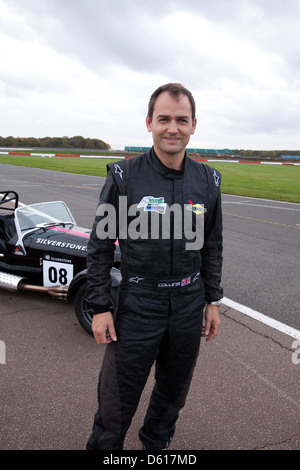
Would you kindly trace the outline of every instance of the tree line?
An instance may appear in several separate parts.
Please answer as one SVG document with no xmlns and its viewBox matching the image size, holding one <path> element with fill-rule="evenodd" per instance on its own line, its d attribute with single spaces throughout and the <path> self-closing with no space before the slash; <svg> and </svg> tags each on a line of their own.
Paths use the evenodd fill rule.
<svg viewBox="0 0 300 470">
<path fill-rule="evenodd" d="M 28 137 L 12 137 L 14 136 L 2 137 L 0 135 L 0 147 L 30 148 L 63 148 L 70 149 L 74 148 L 79 149 L 103 149 L 105 150 L 110 149 L 110 145 L 99 139 L 95 138 L 85 138 L 81 136 L 77 136 L 69 137 L 65 136 L 61 137 L 44 137 L 40 138 Z"/>
<path fill-rule="evenodd" d="M 44 137 L 40 138 L 28 137 L 15 137 L 11 136 L 5 137 L 0 137 L 0 147 L 17 148 L 57 148 L 74 149 L 101 150 L 107 150 L 111 148 L 110 145 L 99 139 L 95 138 L 85 138 L 82 136 L 77 136 L 69 137 L 65 136 L 61 137 Z M 234 156 L 238 156 L 243 158 L 270 159 L 276 159 L 281 158 L 282 155 L 296 156 L 300 156 L 300 150 L 268 150 L 270 151 L 258 150 L 232 149 Z"/>
</svg>

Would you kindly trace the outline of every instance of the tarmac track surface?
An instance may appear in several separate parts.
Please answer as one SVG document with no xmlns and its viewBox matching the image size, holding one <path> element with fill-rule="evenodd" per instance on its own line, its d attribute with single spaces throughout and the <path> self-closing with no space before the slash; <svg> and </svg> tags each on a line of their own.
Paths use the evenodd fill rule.
<svg viewBox="0 0 300 470">
<path fill-rule="evenodd" d="M 5 347 L 5 364 L 0 364 L 0 388 L 1 404 L 0 427 L 0 449 L 83 449 L 90 432 L 96 404 L 96 390 L 99 370 L 105 347 L 97 346 L 93 339 L 78 325 L 72 305 L 41 295 L 0 291 L 0 349 Z M 194 377 L 187 403 L 178 420 L 177 431 L 170 450 L 229 449 L 300 449 L 300 393 L 299 389 L 300 355 L 300 341 L 289 335 L 253 319 L 223 304 L 220 309 L 222 326 L 219 336 L 211 343 L 202 342 Z M 247 306 L 300 331 L 298 310 L 299 300 L 299 205 L 223 195 L 224 228 L 224 266 L 223 283 L 225 296 Z M 18 191 L 22 204 L 62 199 L 69 206 L 78 224 L 87 227 L 92 224 L 103 178 L 0 165 L 0 189 L 12 189 Z M 125 443 L 125 450 L 141 449 L 137 434 L 144 415 L 153 382 L 151 374 Z"/>
</svg>

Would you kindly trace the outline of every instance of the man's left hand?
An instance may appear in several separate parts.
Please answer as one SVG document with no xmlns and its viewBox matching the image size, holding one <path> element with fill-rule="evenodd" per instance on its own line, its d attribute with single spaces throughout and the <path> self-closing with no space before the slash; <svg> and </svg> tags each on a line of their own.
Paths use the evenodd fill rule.
<svg viewBox="0 0 300 470">
<path fill-rule="evenodd" d="M 218 306 L 210 304 L 207 304 L 205 310 L 205 323 L 203 327 L 202 328 L 202 336 L 205 337 L 207 342 L 212 340 L 215 336 L 216 337 L 219 331 L 220 325 L 220 321 L 218 309 Z"/>
</svg>

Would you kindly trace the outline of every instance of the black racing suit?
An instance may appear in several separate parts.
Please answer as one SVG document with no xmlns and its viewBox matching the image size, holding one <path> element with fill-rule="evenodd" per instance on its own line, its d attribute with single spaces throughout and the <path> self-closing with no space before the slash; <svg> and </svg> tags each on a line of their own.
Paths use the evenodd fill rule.
<svg viewBox="0 0 300 470">
<path fill-rule="evenodd" d="M 155 384 L 143 425 L 140 431 L 140 438 L 146 448 L 159 450 L 168 446 L 174 433 L 179 411 L 184 405 L 198 354 L 201 334 L 204 303 L 221 299 L 223 294 L 220 286 L 222 257 L 222 225 L 220 183 L 220 174 L 215 170 L 185 156 L 183 171 L 172 170 L 164 166 L 152 150 L 137 157 L 108 165 L 108 175 L 100 196 L 100 200 L 88 247 L 88 297 L 95 314 L 108 311 L 110 303 L 110 271 L 113 261 L 115 237 L 119 239 L 122 259 L 121 269 L 122 277 L 117 310 L 114 321 L 118 340 L 107 345 L 99 380 L 98 395 L 99 407 L 94 420 L 93 432 L 87 444 L 87 449 L 122 449 L 125 436 L 137 406 L 152 365 L 156 361 Z M 204 241 L 193 245 L 197 237 L 184 229 L 186 223 L 184 216 L 188 211 L 191 216 L 190 220 L 194 233 L 198 217 L 202 224 Z M 109 237 L 104 239 L 103 230 L 109 231 Z M 106 204 L 110 204 L 116 209 L 115 213 Z M 166 219 L 164 230 L 161 225 Z"/>
</svg>

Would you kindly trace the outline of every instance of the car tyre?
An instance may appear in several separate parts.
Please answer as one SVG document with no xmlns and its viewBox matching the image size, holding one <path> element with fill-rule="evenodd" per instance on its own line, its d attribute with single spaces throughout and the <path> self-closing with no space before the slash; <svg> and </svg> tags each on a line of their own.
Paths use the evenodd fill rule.
<svg viewBox="0 0 300 470">
<path fill-rule="evenodd" d="M 92 324 L 93 314 L 92 309 L 86 295 L 87 282 L 83 282 L 79 287 L 74 297 L 74 307 L 76 316 L 78 321 L 85 331 L 92 335 L 93 335 L 92 328 Z M 111 300 L 111 304 L 110 311 L 114 314 L 117 298 L 117 288 L 112 288 Z"/>
</svg>

